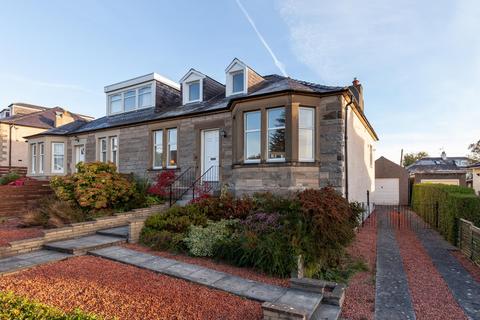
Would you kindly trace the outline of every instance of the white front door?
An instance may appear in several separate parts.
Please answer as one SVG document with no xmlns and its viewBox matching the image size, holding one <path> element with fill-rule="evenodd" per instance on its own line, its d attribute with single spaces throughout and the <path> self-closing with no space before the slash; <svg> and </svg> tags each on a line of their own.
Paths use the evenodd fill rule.
<svg viewBox="0 0 480 320">
<path fill-rule="evenodd" d="M 75 147 L 75 165 L 79 163 L 80 162 L 85 162 L 85 145 L 78 145 L 76 146 Z"/>
<path fill-rule="evenodd" d="M 219 181 L 219 166 L 220 162 L 219 155 L 219 129 L 213 130 L 202 130 L 202 175 L 213 166 L 209 173 L 205 176 L 204 180 L 209 181 Z"/>
</svg>

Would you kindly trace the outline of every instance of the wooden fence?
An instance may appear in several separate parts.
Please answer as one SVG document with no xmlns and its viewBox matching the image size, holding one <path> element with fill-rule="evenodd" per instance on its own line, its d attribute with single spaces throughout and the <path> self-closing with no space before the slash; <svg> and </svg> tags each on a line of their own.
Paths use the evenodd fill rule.
<svg viewBox="0 0 480 320">
<path fill-rule="evenodd" d="M 30 208 L 36 205 L 37 201 L 42 198 L 53 193 L 48 181 L 30 180 L 26 180 L 24 186 L 8 186 L 10 185 L 0 186 L 0 217 L 10 217 L 22 215 L 24 213 Z"/>
<path fill-rule="evenodd" d="M 459 219 L 458 245 L 461 251 L 468 257 L 476 264 L 480 266 L 480 228 L 473 225 L 473 223 L 467 220 Z"/>
<path fill-rule="evenodd" d="M 24 176 L 27 174 L 27 167 L 16 167 L 0 166 L 0 176 L 7 174 L 10 172 L 17 172 L 19 175 Z"/>
</svg>

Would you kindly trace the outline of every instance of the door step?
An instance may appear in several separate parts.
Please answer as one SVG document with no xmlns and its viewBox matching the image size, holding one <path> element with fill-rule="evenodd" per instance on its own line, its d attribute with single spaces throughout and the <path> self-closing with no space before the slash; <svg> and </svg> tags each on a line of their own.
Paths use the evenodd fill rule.
<svg viewBox="0 0 480 320">
<path fill-rule="evenodd" d="M 107 229 L 97 231 L 96 233 L 100 235 L 117 237 L 124 238 L 128 238 L 129 231 L 129 227 L 127 226 L 120 226 L 122 227 L 118 227 Z"/>
<path fill-rule="evenodd" d="M 126 242 L 126 238 L 101 235 L 97 234 L 97 235 L 86 236 L 80 238 L 54 242 L 50 243 L 44 245 L 44 249 L 50 250 L 77 255 L 84 255 L 89 251 L 103 248 L 117 245 Z"/>
</svg>

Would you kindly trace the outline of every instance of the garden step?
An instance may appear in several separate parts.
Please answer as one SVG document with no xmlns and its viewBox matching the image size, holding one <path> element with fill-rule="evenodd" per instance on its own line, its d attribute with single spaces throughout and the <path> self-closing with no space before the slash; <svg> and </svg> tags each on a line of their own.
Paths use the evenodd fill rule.
<svg viewBox="0 0 480 320">
<path fill-rule="evenodd" d="M 103 248 L 120 244 L 126 242 L 126 239 L 124 238 L 110 236 L 98 235 L 89 236 L 73 239 L 61 241 L 54 242 L 44 245 L 44 249 L 51 250 L 77 255 L 81 255 L 85 254 L 89 251 Z"/>
<path fill-rule="evenodd" d="M 313 319 L 312 317 L 316 312 L 322 300 L 323 295 L 320 293 L 271 285 L 231 275 L 227 273 L 218 271 L 192 264 L 185 263 L 177 260 L 164 258 L 157 256 L 117 246 L 90 251 L 90 254 L 163 274 L 190 281 L 199 284 L 238 295 L 246 298 L 263 302 L 269 302 L 303 311 L 307 315 L 307 319 Z M 333 320 L 337 318 L 327 317 L 323 319 Z"/>
<path fill-rule="evenodd" d="M 111 236 L 123 238 L 128 238 L 129 229 L 128 225 L 126 226 L 124 226 L 106 229 L 100 230 L 96 232 L 97 234 L 107 236 Z"/>
<path fill-rule="evenodd" d="M 39 250 L 11 257 L 0 259 L 0 275 L 16 272 L 25 269 L 30 268 L 37 265 L 63 260 L 68 258 L 72 256 L 72 255 L 64 253 L 51 251 L 47 250 Z"/>
</svg>

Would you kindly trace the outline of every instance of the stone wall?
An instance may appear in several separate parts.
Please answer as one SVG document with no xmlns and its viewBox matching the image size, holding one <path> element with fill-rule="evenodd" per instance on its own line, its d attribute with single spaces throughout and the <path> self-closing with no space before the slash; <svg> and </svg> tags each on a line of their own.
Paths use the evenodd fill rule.
<svg viewBox="0 0 480 320">
<path fill-rule="evenodd" d="M 132 221 L 138 221 L 138 219 L 144 219 L 153 214 L 161 211 L 165 209 L 167 205 L 159 205 L 147 208 L 137 209 L 128 212 L 118 213 L 112 216 L 98 218 L 92 221 L 72 224 L 68 226 L 60 228 L 45 230 L 44 232 L 44 236 L 36 238 L 15 241 L 11 242 L 9 246 L 4 247 L 0 247 L 0 258 L 11 256 L 41 249 L 44 244 L 51 242 L 79 237 L 94 233 L 99 230 L 122 226 L 128 224 Z"/>
</svg>

